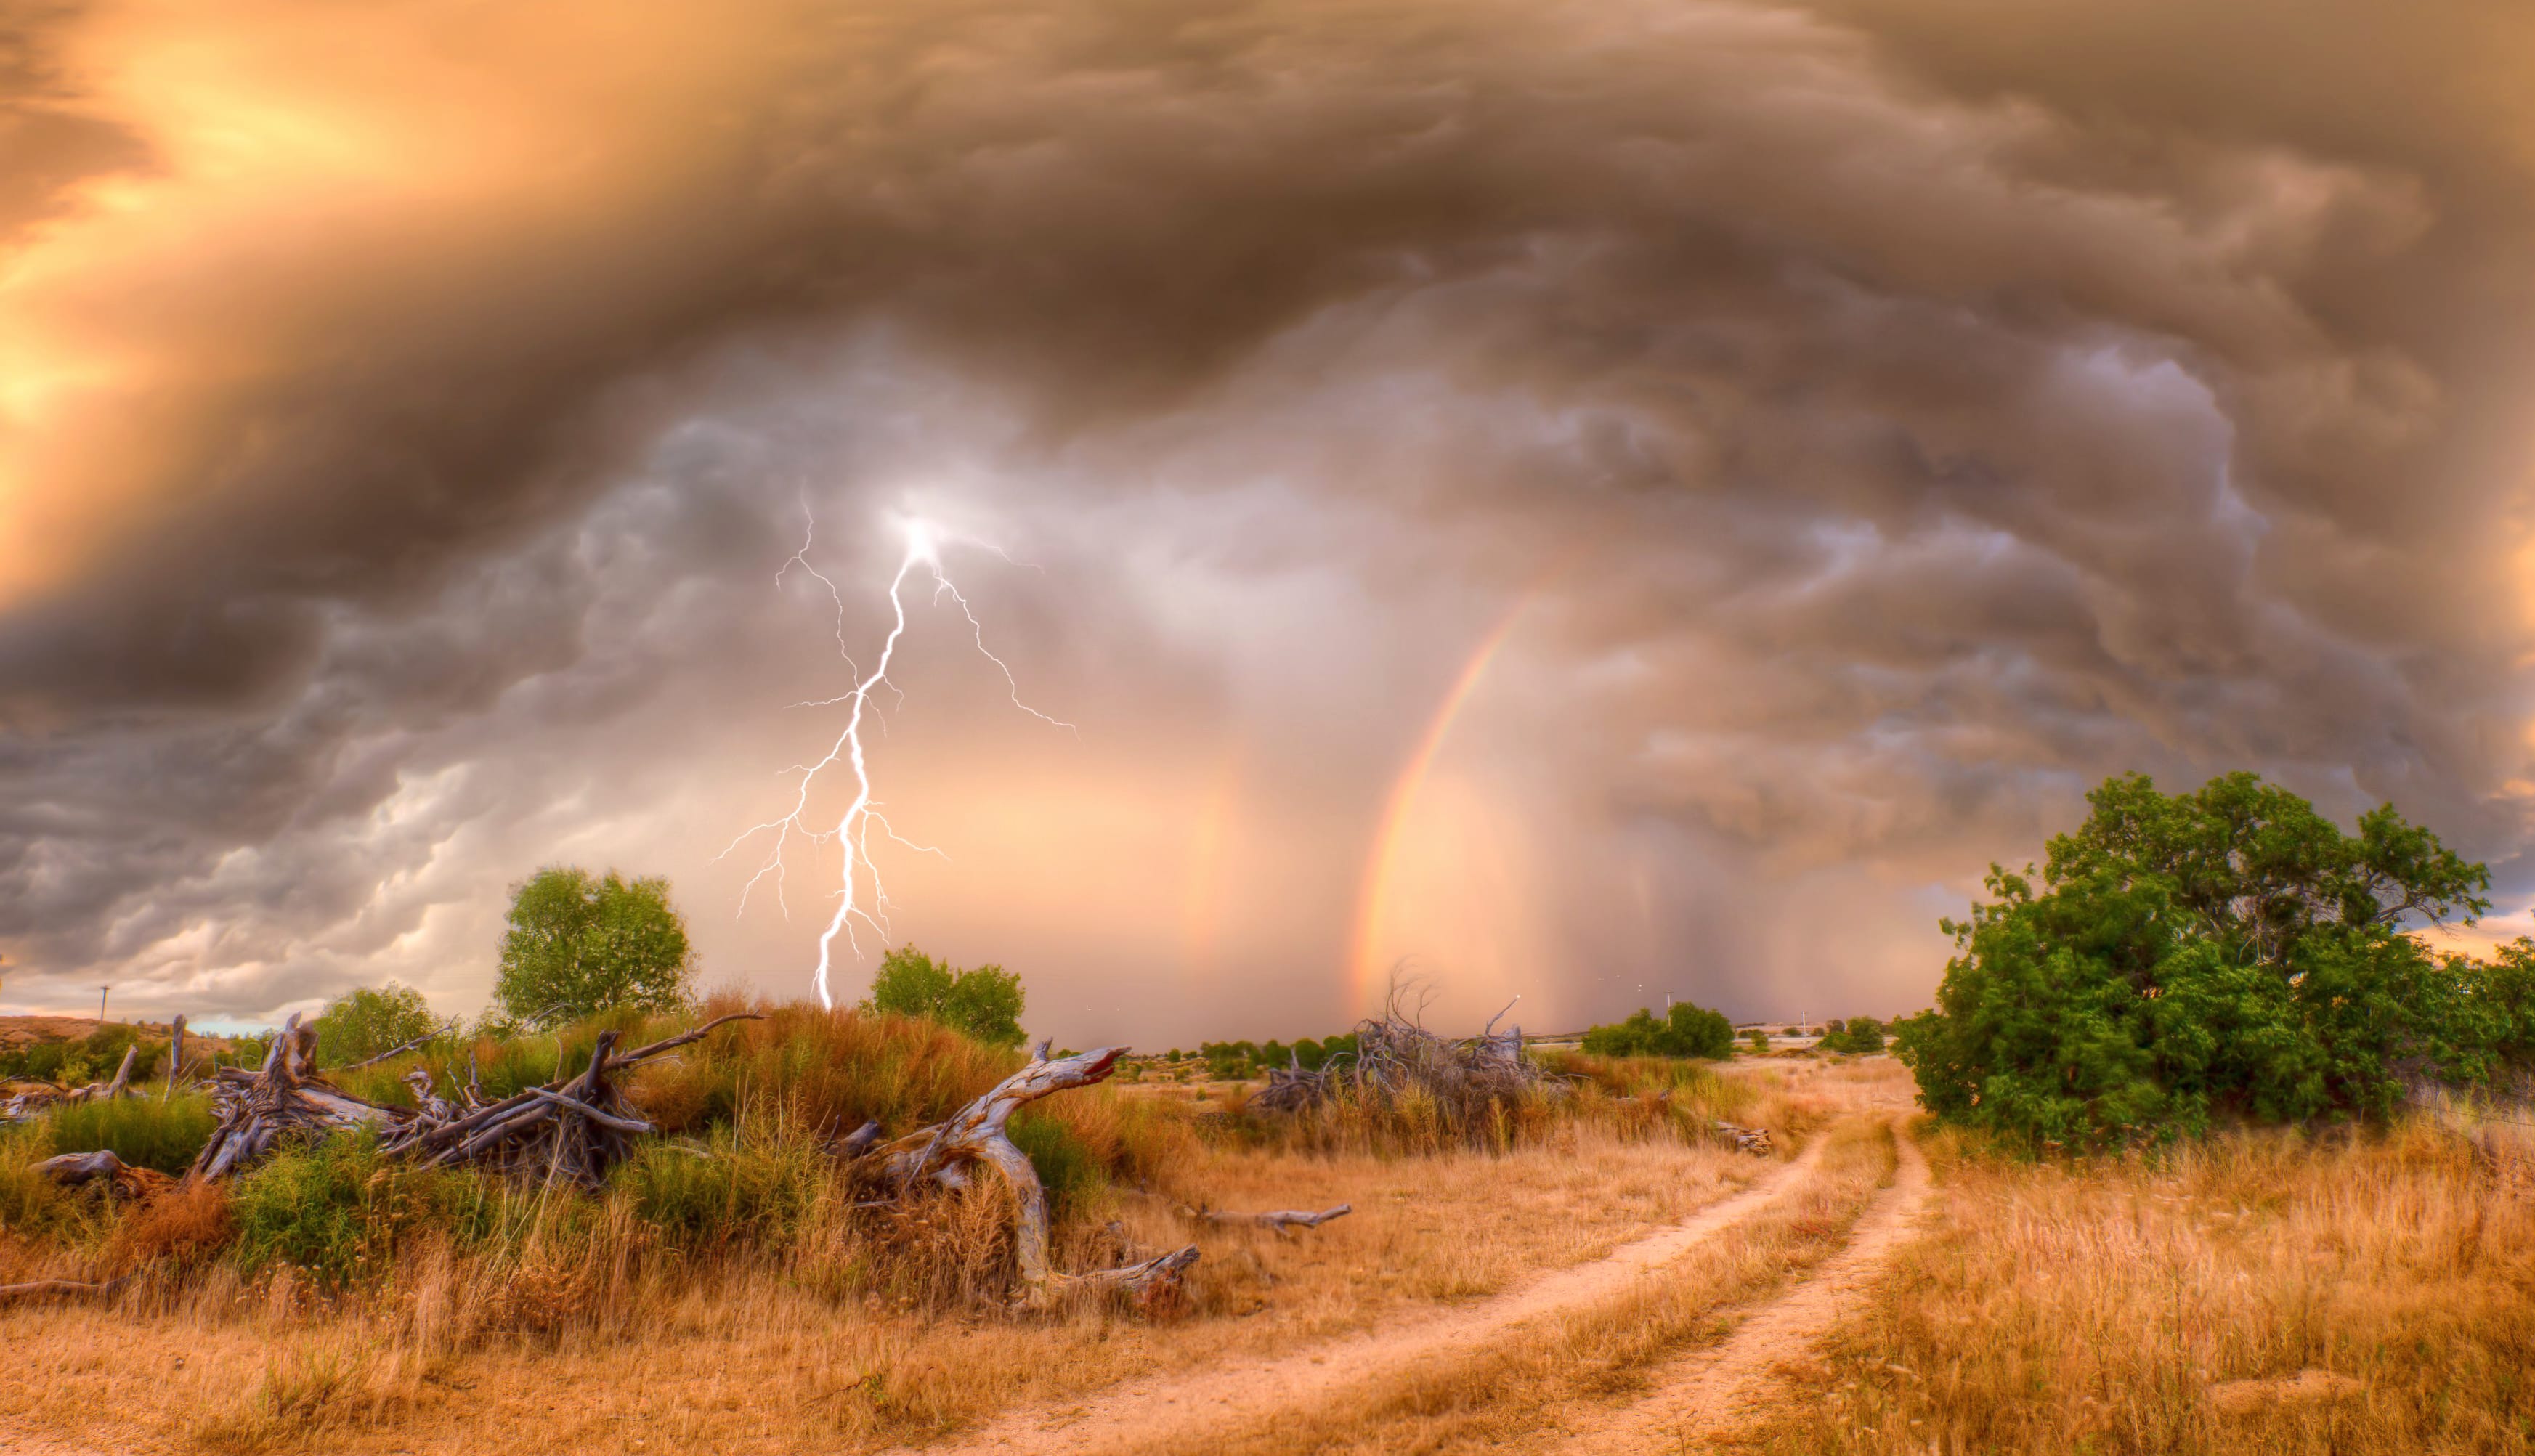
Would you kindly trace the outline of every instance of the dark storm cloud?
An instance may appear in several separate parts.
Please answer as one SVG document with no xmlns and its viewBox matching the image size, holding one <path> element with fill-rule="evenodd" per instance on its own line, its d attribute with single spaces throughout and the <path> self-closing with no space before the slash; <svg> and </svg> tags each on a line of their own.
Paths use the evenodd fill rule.
<svg viewBox="0 0 2535 1456">
<path fill-rule="evenodd" d="M 1358 537 L 1291 518 L 1242 540 L 1249 566 L 1326 554 L 1412 623 L 1420 593 L 1549 585 L 1577 711 L 1539 752 L 1614 814 L 1662 818 L 1794 866 L 1875 861 L 1945 880 L 2044 831 L 2103 772 L 2267 767 L 2344 811 L 2388 795 L 2490 856 L 2514 856 L 2525 831 L 2520 521 L 2526 289 L 2498 281 L 2530 233 L 2506 96 L 2474 81 L 2526 38 L 2506 15 L 2463 5 L 2347 30 L 2257 5 L 2222 26 L 2166 9 L 2065 8 L 2069 30 L 1856 3 L 1821 13 L 1744 5 L 952 6 L 733 13 L 746 62 L 720 90 L 555 122 L 518 146 L 578 159 L 551 211 L 463 206 L 403 234 L 292 239 L 222 277 L 126 421 L 160 447 L 71 570 L 0 609 L 0 934 L 42 964 L 104 964 L 210 923 L 292 928 L 208 957 L 278 965 L 324 928 L 374 916 L 366 943 L 411 931 L 429 897 L 364 913 L 390 880 L 535 777 L 482 774 L 402 830 L 372 821 L 431 770 L 491 760 L 535 734 L 681 711 L 670 638 L 599 651 L 629 596 L 747 576 L 788 550 L 790 483 L 850 478 L 851 440 L 771 426 L 637 510 L 629 495 L 676 429 L 850 334 L 996 399 L 1012 423 L 987 454 L 1101 508 L 1142 492 L 1225 493 L 1272 476 L 1307 514 L 1392 521 Z M 60 212 L 71 183 L 149 171 L 149 142 L 56 65 L 84 19 L 39 14 L 15 49 L 11 141 L 31 158 L 0 195 L 0 240 Z M 75 451 L 25 489 L 69 500 L 88 486 Z M 310 971 L 258 1004 L 323 990 Z"/>
</svg>

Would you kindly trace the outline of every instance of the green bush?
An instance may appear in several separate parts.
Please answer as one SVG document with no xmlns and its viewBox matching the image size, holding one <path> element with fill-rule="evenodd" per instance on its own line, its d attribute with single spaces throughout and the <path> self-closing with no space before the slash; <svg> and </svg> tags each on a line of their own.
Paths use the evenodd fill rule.
<svg viewBox="0 0 2535 1456">
<path fill-rule="evenodd" d="M 2093 814 L 2077 831 L 2052 839 L 2040 884 L 1993 866 L 1987 883 L 1994 900 L 1942 925 L 1957 942 L 1933 1009 L 1895 1025 L 1898 1053 L 1916 1071 L 1923 1103 L 1946 1120 L 2000 1130 L 2044 1146 L 2092 1146 L 2198 1132 L 2219 1117 L 2284 1121 L 2380 1115 L 2400 1101 L 2407 1075 L 2478 1079 L 2504 1054 L 2505 968 L 2434 957 L 2401 924 L 2408 917 L 2471 919 L 2487 908 L 2488 875 L 2386 807 L 2366 814 L 2348 835 L 2296 795 L 2242 772 L 2214 779 L 2194 794 L 2164 796 L 2142 775 L 2111 779 L 2089 796 Z"/>
<path fill-rule="evenodd" d="M 1886 1036 L 1884 1024 L 1873 1017 L 1850 1017 L 1844 1024 L 1836 1022 L 1830 1024 L 1818 1043 L 1822 1049 L 1837 1053 L 1871 1055 L 1880 1053 L 1885 1049 Z"/>
<path fill-rule="evenodd" d="M 234 1182 L 232 1212 L 238 1236 L 238 1261 L 249 1273 L 280 1262 L 294 1265 L 329 1290 L 378 1280 L 390 1274 L 398 1247 L 405 1241 L 435 1228 L 466 1241 L 481 1238 L 495 1209 L 474 1175 L 419 1167 L 387 1157 L 366 1133 L 342 1132 L 316 1143 L 287 1146 Z"/>
<path fill-rule="evenodd" d="M 1593 1026 L 1583 1036 L 1581 1048 L 1586 1054 L 1604 1057 L 1638 1057 L 1651 1056 L 1719 1059 L 1730 1057 L 1734 1038 L 1731 1023 L 1721 1014 L 1685 1001 L 1674 1002 L 1660 1020 L 1650 1010 L 1642 1007 L 1618 1023 Z"/>
<path fill-rule="evenodd" d="M 126 1164 L 179 1176 L 189 1168 L 217 1124 L 207 1096 L 185 1094 L 162 1100 L 146 1096 L 78 1103 L 56 1109 L 44 1117 L 53 1152 L 81 1152 L 109 1148 Z"/>
</svg>

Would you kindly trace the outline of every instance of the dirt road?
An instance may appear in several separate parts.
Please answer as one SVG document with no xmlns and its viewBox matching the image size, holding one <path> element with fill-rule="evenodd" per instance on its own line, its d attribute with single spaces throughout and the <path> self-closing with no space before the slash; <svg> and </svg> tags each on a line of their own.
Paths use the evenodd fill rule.
<svg viewBox="0 0 2535 1456">
<path fill-rule="evenodd" d="M 1894 1181 L 1857 1222 L 1847 1246 L 1784 1296 L 1760 1307 L 1721 1343 L 1689 1353 L 1655 1372 L 1652 1391 L 1626 1406 L 1566 1420 L 1556 1450 L 1606 1456 L 1650 1452 L 1679 1453 L 1703 1451 L 1747 1411 L 1766 1402 L 1776 1385 L 1776 1368 L 1803 1359 L 1909 1234 L 1929 1195 L 1929 1172 L 1924 1158 L 1909 1137 L 1895 1137 L 1898 1164 Z"/>
<path fill-rule="evenodd" d="M 1678 1224 L 1623 1246 L 1599 1260 L 1547 1276 L 1492 1300 L 1327 1343 L 1276 1360 L 1130 1382 L 1085 1403 L 1019 1413 L 951 1443 L 921 1448 L 930 1453 L 1070 1452 L 1132 1449 L 1185 1440 L 1250 1426 L 1284 1410 L 1307 1409 L 1337 1388 L 1380 1379 L 1435 1356 L 1473 1349 L 1519 1323 L 1555 1311 L 1591 1304 L 1624 1293 L 1632 1283 L 1740 1221 L 1753 1217 L 1799 1186 L 1821 1159 L 1829 1139 L 1818 1136 L 1799 1159 L 1765 1176 L 1754 1185 Z"/>
</svg>

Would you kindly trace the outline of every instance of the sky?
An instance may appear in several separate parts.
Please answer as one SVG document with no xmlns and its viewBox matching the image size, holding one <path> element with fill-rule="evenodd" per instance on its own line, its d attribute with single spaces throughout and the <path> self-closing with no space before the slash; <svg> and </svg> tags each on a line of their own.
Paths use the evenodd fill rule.
<svg viewBox="0 0 2535 1456">
<path fill-rule="evenodd" d="M 2500 936 L 2535 926 L 2535 554 L 2527 512 L 2535 446 L 2535 13 L 2512 3 L 2206 0 L 1323 0 L 192 4 L 19 0 L 0 26 L 0 1013 L 42 1009 L 267 1020 L 392 978 L 467 1016 L 487 1003 L 510 886 L 554 863 L 668 878 L 708 985 L 805 997 L 839 877 L 835 846 L 793 842 L 776 895 L 762 833 L 844 724 L 836 704 L 892 629 L 891 580 L 922 530 L 976 621 L 918 570 L 865 734 L 875 798 L 906 844 L 875 842 L 888 918 L 839 952 L 837 999 L 858 998 L 883 943 L 1020 972 L 1033 1031 L 1078 1045 L 1327 1035 L 1413 976 L 1440 1030 L 1470 1030 L 1513 997 L 1528 1030 L 1564 1030 L 1683 996 L 1742 1017 L 1900 1013 L 1928 1003 L 1948 946 L 1936 922 L 2082 817 L 2090 785 L 2137 769 L 2174 788 L 2250 767 L 2344 818 L 2387 801 L 2494 869 Z M 812 818 L 843 810 L 834 773 L 813 787 Z"/>
</svg>

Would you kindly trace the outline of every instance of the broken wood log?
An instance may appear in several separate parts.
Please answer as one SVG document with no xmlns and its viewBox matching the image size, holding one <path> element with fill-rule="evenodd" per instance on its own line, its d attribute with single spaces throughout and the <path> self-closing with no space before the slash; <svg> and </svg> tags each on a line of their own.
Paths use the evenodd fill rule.
<svg viewBox="0 0 2535 1456">
<path fill-rule="evenodd" d="M 927 1182 L 954 1188 L 967 1186 L 969 1168 L 982 1164 L 1000 1175 L 1016 1204 L 1015 1247 L 1020 1279 L 1017 1304 L 1042 1309 L 1072 1292 L 1121 1295 L 1147 1313 L 1173 1310 L 1182 1299 L 1185 1273 L 1200 1257 L 1195 1244 L 1124 1267 L 1080 1273 L 1055 1270 L 1048 1255 L 1049 1220 L 1045 1191 L 1030 1161 L 1007 1136 L 1007 1122 L 1021 1106 L 1056 1092 L 1094 1084 L 1110 1075 L 1126 1048 L 1115 1046 L 1050 1062 L 1043 1043 L 1023 1067 L 966 1105 L 951 1119 L 870 1149 L 862 1158 L 895 1191 L 884 1202 L 900 1201 L 912 1187 Z"/>
<path fill-rule="evenodd" d="M 1181 1213 L 1194 1221 L 1222 1226 L 1267 1228 L 1285 1238 L 1293 1238 L 1297 1230 L 1313 1229 L 1351 1212 L 1351 1204 L 1343 1203 L 1318 1212 L 1288 1210 L 1253 1213 L 1238 1213 L 1183 1207 Z"/>
<path fill-rule="evenodd" d="M 1773 1151 L 1769 1132 L 1764 1128 L 1745 1128 L 1720 1120 L 1711 1124 L 1715 1133 L 1738 1151 L 1766 1157 Z"/>
</svg>

